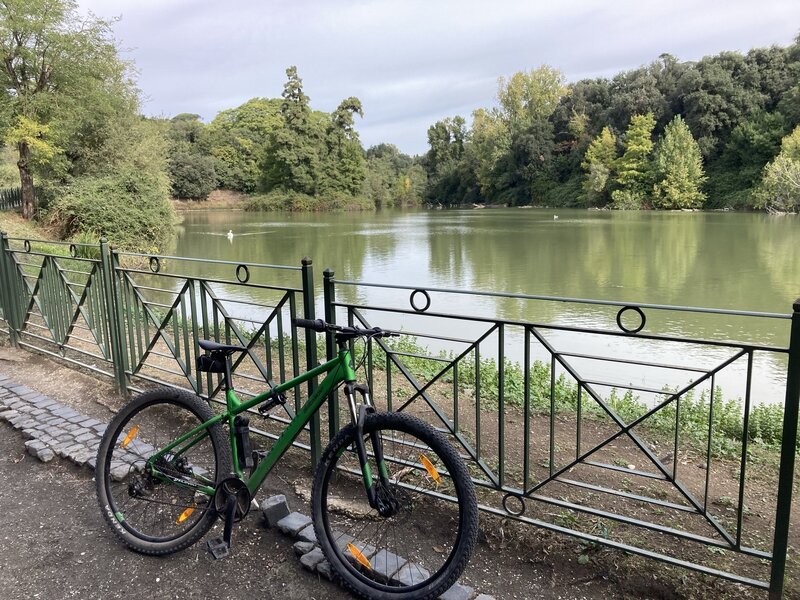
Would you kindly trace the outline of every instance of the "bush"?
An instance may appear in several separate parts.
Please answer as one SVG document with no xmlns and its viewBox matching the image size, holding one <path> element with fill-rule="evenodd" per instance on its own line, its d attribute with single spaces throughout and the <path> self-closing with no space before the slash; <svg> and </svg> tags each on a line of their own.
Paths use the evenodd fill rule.
<svg viewBox="0 0 800 600">
<path fill-rule="evenodd" d="M 54 200 L 49 213 L 51 223 L 59 227 L 63 238 L 73 238 L 82 234 L 94 237 L 105 236 L 114 246 L 128 250 L 150 252 L 165 245 L 172 235 L 174 219 L 174 211 L 169 201 L 168 184 L 165 177 L 126 169 L 105 177 L 83 177 L 75 180 L 61 197 Z"/>
<path fill-rule="evenodd" d="M 173 155 L 169 162 L 169 167 L 172 195 L 179 199 L 205 200 L 216 187 L 217 183 L 217 177 L 215 169 L 215 160 L 207 156 L 184 152 Z"/>
<path fill-rule="evenodd" d="M 252 197 L 245 205 L 245 210 L 252 211 L 271 211 L 275 210 L 298 211 L 337 211 L 370 210 L 374 209 L 374 205 L 371 200 L 362 196 L 353 196 L 340 192 L 335 192 L 321 196 L 314 196 L 295 191 L 273 190 L 267 194 Z"/>
</svg>

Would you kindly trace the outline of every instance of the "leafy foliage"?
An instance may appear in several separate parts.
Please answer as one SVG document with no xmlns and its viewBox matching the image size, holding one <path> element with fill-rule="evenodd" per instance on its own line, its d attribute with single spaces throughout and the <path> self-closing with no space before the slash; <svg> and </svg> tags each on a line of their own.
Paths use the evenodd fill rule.
<svg viewBox="0 0 800 600">
<path fill-rule="evenodd" d="M 651 174 L 650 155 L 653 148 L 652 133 L 655 126 L 655 119 L 651 113 L 645 115 L 634 115 L 626 132 L 625 149 L 623 154 L 615 163 L 616 176 L 614 181 L 618 188 L 612 192 L 612 199 L 618 208 L 631 208 L 635 205 L 641 205 L 645 200 L 651 185 Z"/>
<path fill-rule="evenodd" d="M 428 176 L 428 201 L 446 205 L 465 203 L 472 190 L 471 199 L 493 204 L 540 204 L 573 205 L 578 202 L 622 208 L 699 206 L 744 208 L 756 206 L 753 190 L 759 184 L 764 166 L 777 156 L 780 139 L 800 123 L 800 38 L 788 47 L 755 48 L 747 53 L 725 52 L 695 62 L 682 62 L 666 53 L 648 65 L 606 78 L 588 79 L 566 85 L 558 72 L 548 66 L 499 80 L 497 107 L 474 110 L 471 129 L 462 129 L 456 138 L 442 120 L 429 130 L 430 148 L 424 162 Z M 653 143 L 663 138 L 676 116 L 680 117 L 696 142 L 692 144 L 683 133 L 678 138 L 692 154 L 692 167 L 683 163 L 684 175 L 677 175 L 678 167 L 668 174 L 661 165 L 655 173 L 648 164 Z M 611 164 L 597 156 L 601 144 L 608 150 L 611 137 L 623 143 L 625 154 Z M 458 149 L 443 162 L 443 140 L 447 140 Z M 700 151 L 700 167 L 706 173 L 696 178 L 697 166 L 695 145 Z M 575 194 L 579 180 L 583 191 Z M 642 119 L 649 115 L 648 128 Z"/>
<path fill-rule="evenodd" d="M 5 137 L 17 146 L 19 157 L 18 164 L 23 197 L 23 215 L 30 219 L 38 208 L 33 190 L 34 171 L 44 178 L 74 176 L 73 168 L 86 170 L 86 163 L 105 156 L 102 149 L 112 134 L 117 117 L 135 114 L 137 106 L 137 93 L 130 79 L 128 65 L 119 59 L 108 21 L 93 17 L 79 18 L 74 0 L 9 0 L 0 4 L 0 86 L 7 91 L 0 113 L 0 124 L 5 130 Z"/>
<path fill-rule="evenodd" d="M 587 196 L 593 204 L 604 204 L 603 200 L 607 200 L 607 194 L 610 182 L 610 177 L 617 163 L 617 153 L 615 136 L 608 127 L 604 127 L 600 134 L 591 142 L 586 151 L 585 157 L 581 165 L 587 174 L 583 187 Z"/>
<path fill-rule="evenodd" d="M 765 168 L 763 180 L 756 193 L 756 205 L 775 212 L 800 212 L 800 125 L 792 133 L 783 139 L 779 155 Z"/>
<path fill-rule="evenodd" d="M 169 164 L 172 195 L 176 198 L 198 200 L 205 200 L 216 187 L 217 181 L 215 169 L 215 162 L 211 157 L 185 152 L 173 154 L 170 159 Z"/>
<path fill-rule="evenodd" d="M 171 238 L 174 219 L 173 209 L 168 200 L 168 180 L 162 175 L 142 172 L 128 168 L 114 174 L 96 177 L 87 176 L 75 180 L 55 202 L 50 212 L 53 223 L 59 227 L 64 238 L 88 233 L 97 238 L 105 235 L 113 245 L 144 252 L 151 252 L 162 247 Z"/>
<path fill-rule="evenodd" d="M 659 143 L 654 154 L 653 167 L 655 180 L 653 202 L 655 207 L 668 209 L 695 208 L 702 206 L 706 196 L 701 190 L 701 185 L 706 179 L 703 170 L 702 160 L 699 147 L 683 119 L 678 115 L 666 127 L 664 136 Z"/>
</svg>

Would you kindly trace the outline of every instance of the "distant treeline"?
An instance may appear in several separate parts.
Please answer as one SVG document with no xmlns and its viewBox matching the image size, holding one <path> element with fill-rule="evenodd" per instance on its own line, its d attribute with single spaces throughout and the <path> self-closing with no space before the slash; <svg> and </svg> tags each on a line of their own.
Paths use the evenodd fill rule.
<svg viewBox="0 0 800 600">
<path fill-rule="evenodd" d="M 725 52 L 690 63 L 665 54 L 646 66 L 613 77 L 567 83 L 562 73 L 547 65 L 499 79 L 495 104 L 474 111 L 470 120 L 458 115 L 438 121 L 428 129 L 429 150 L 422 156 L 408 156 L 389 143 L 363 149 L 355 124 L 364 111 L 358 97 L 345 98 L 331 114 L 313 110 L 295 67 L 289 67 L 281 98 L 256 98 L 220 113 L 208 124 L 192 113 L 168 118 L 143 118 L 133 64 L 120 56 L 111 21 L 79 15 L 77 0 L 0 3 L 0 136 L 0 188 L 18 187 L 23 218 L 47 220 L 66 239 L 93 241 L 103 235 L 118 247 L 150 251 L 165 247 L 173 233 L 174 212 L 169 196 L 202 200 L 216 187 L 249 193 L 249 208 L 304 210 L 368 209 L 401 206 L 485 204 L 501 205 L 608 206 L 619 208 L 756 208 L 774 211 L 800 210 L 800 36 L 791 46 L 754 49 L 745 54 Z"/>
<path fill-rule="evenodd" d="M 800 44 L 787 46 L 755 49 L 747 53 L 725 52 L 694 62 L 681 62 L 666 53 L 651 64 L 607 78 L 585 79 L 568 85 L 559 70 L 546 66 L 499 79 L 496 107 L 475 109 L 470 125 L 461 115 L 440 120 L 428 129 L 429 150 L 422 156 L 410 157 L 388 143 L 363 150 L 353 121 L 363 110 L 358 98 L 346 98 L 332 114 L 312 110 L 295 67 L 289 68 L 282 99 L 255 98 L 238 107 L 220 112 L 207 126 L 196 114 L 179 114 L 168 123 L 172 145 L 170 168 L 174 195 L 202 199 L 216 186 L 262 195 L 252 202 L 254 207 L 300 209 L 363 208 L 427 204 L 458 205 L 480 203 L 500 205 L 607 206 L 622 208 L 759 208 L 797 210 L 800 192 L 791 187 L 800 159 L 789 136 L 800 122 Z M 785 137 L 783 163 L 776 164 Z"/>
</svg>

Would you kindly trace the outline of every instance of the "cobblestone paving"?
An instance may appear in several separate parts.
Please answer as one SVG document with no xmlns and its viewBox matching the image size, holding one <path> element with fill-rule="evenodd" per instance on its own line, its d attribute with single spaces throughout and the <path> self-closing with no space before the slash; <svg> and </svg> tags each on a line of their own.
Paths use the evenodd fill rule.
<svg viewBox="0 0 800 600">
<path fill-rule="evenodd" d="M 91 468 L 95 467 L 97 449 L 107 424 L 81 414 L 69 407 L 14 382 L 7 377 L 0 375 L 0 420 L 7 422 L 29 439 L 25 444 L 28 453 L 47 463 L 57 455 L 70 460 L 80 466 L 87 465 Z"/>
</svg>

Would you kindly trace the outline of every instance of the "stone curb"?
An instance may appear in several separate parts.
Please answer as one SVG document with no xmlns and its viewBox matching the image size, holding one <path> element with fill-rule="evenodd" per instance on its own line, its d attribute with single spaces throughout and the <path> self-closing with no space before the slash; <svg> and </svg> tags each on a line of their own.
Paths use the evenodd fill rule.
<svg viewBox="0 0 800 600">
<path fill-rule="evenodd" d="M 288 537 L 294 540 L 293 551 L 299 558 L 301 565 L 309 571 L 316 572 L 329 580 L 333 580 L 331 565 L 324 556 L 318 544 L 310 517 L 298 512 L 290 512 L 284 495 L 276 495 L 264 500 L 262 507 L 264 518 L 264 525 L 269 528 L 276 528 Z M 337 543 L 341 548 L 351 542 L 379 568 L 394 579 L 410 582 L 414 579 L 410 572 L 410 564 L 404 558 L 396 556 L 383 549 L 379 550 L 367 544 L 355 540 L 350 536 L 342 535 Z M 477 593 L 473 588 L 456 582 L 452 587 L 439 597 L 439 600 L 496 600 L 492 596 Z M 279 520 L 275 520 L 275 515 L 283 515 Z M 420 571 L 417 566 L 415 572 Z"/>
</svg>

